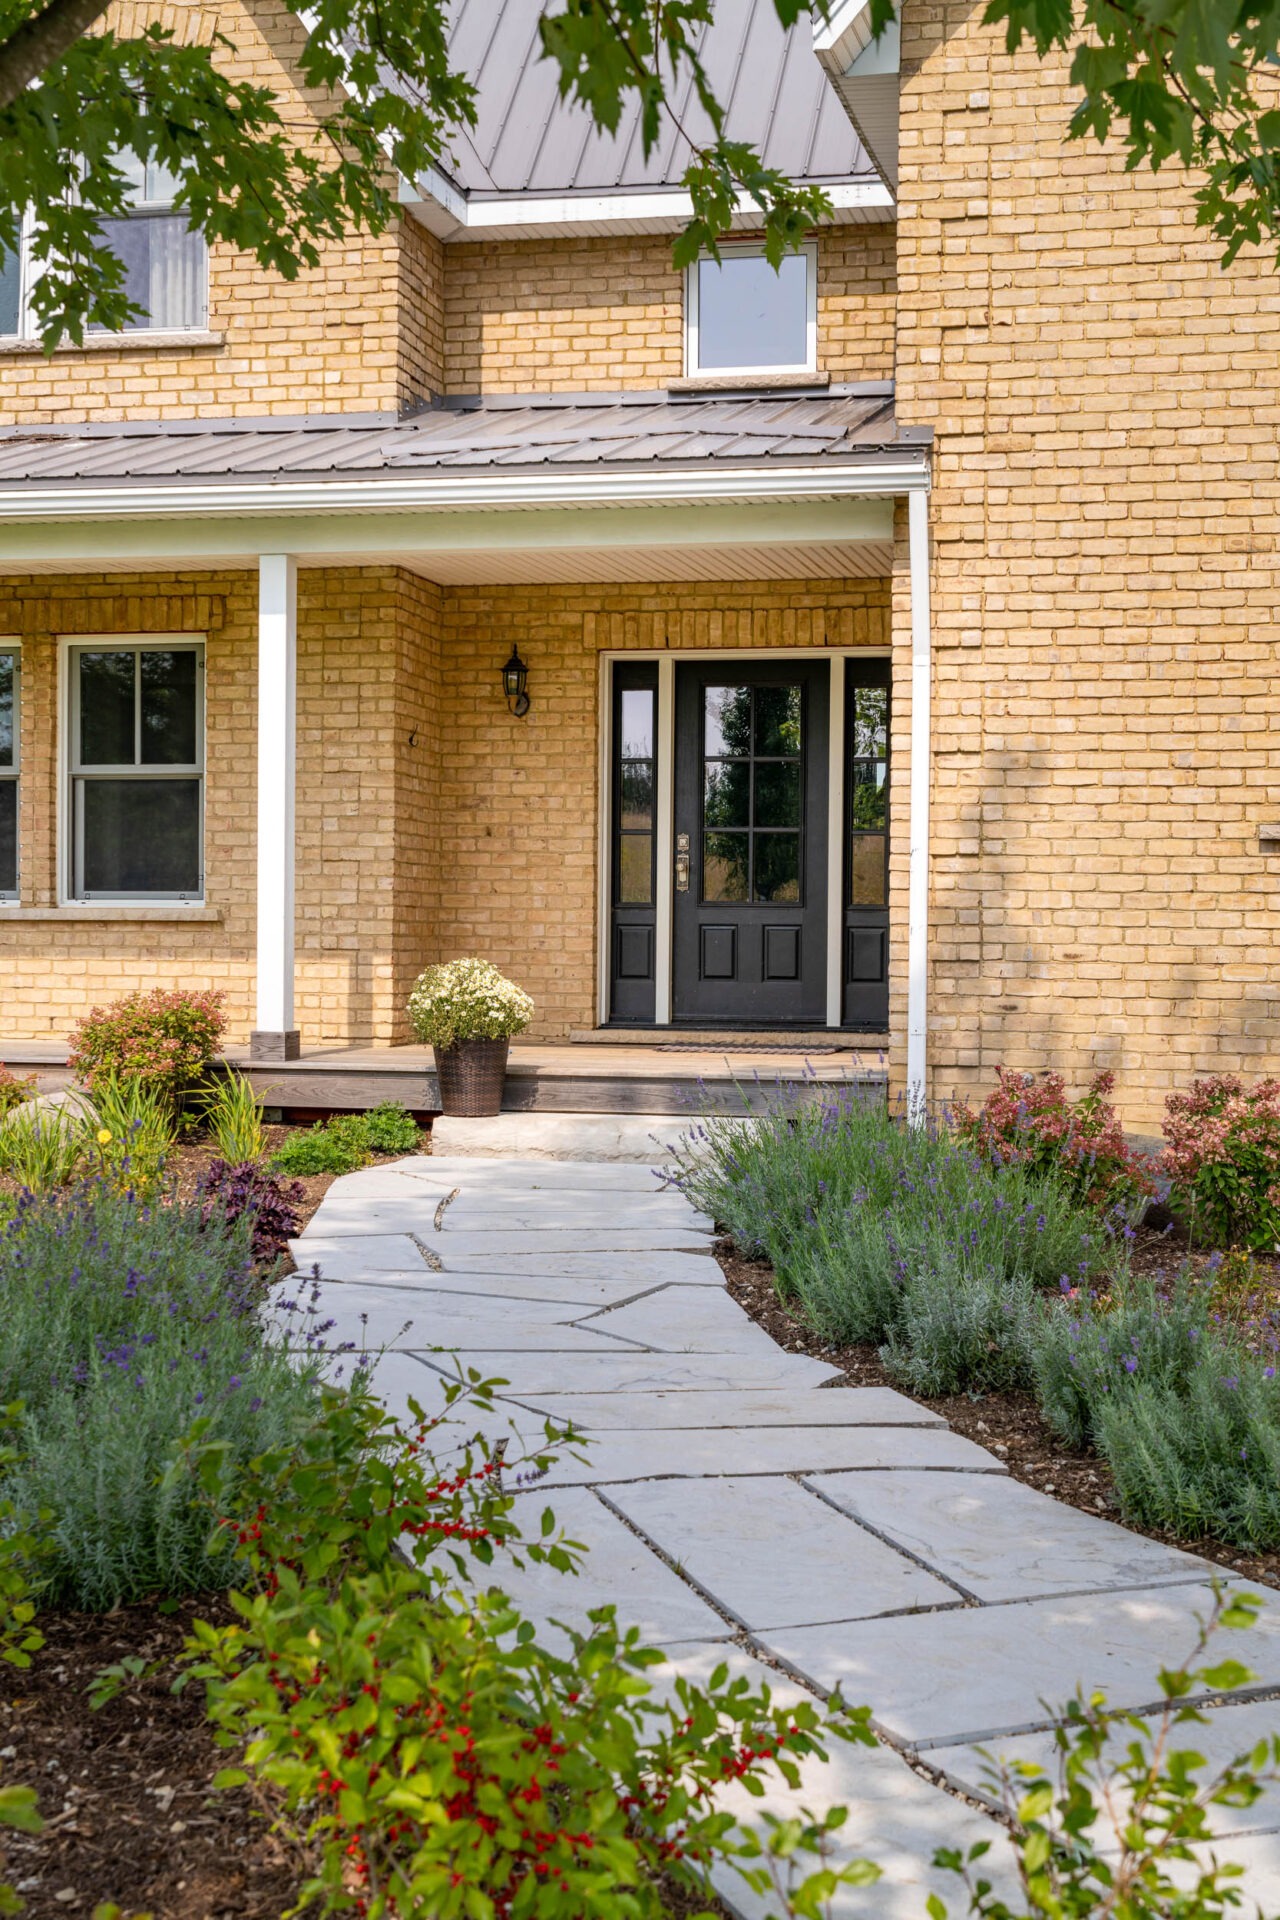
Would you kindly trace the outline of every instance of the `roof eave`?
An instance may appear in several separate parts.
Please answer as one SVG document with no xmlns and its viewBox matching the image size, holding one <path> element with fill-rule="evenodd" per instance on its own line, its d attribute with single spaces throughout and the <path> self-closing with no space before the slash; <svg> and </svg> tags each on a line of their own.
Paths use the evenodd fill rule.
<svg viewBox="0 0 1280 1920">
<path fill-rule="evenodd" d="M 415 184 L 403 181 L 399 196 L 407 211 L 445 243 L 491 239 L 567 237 L 600 229 L 624 232 L 677 232 L 686 225 L 693 213 L 692 197 L 682 188 L 629 189 L 610 193 L 581 192 L 555 196 L 524 193 L 468 195 L 434 169 Z M 822 183 L 832 205 L 831 224 L 892 220 L 896 211 L 893 193 L 881 178 Z M 750 206 L 738 209 L 731 224 L 740 230 L 760 226 L 760 210 Z"/>
</svg>

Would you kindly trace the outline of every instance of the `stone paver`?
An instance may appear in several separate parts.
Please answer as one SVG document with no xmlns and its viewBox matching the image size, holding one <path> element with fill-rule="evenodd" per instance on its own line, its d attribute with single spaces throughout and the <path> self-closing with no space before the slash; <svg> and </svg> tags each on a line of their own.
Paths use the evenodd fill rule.
<svg viewBox="0 0 1280 1920">
<path fill-rule="evenodd" d="M 1157 1671 L 1186 1657 L 1194 1644 L 1197 1618 L 1211 1609 L 1210 1587 L 1172 1586 L 969 1608 L 938 1614 L 771 1633 L 763 1638 L 767 1649 L 827 1691 L 838 1687 L 846 1700 L 870 1703 L 877 1723 L 893 1741 L 916 1748 L 982 1741 L 1048 1724 L 1080 1686 L 1102 1689 L 1115 1707 L 1144 1707 L 1159 1698 Z M 1225 1652 L 1257 1673 L 1264 1687 L 1280 1688 L 1280 1606 L 1270 1605 L 1254 1629 L 1231 1633 Z"/>
<path fill-rule="evenodd" d="M 869 1704 L 886 1744 L 870 1752 L 837 1744 L 830 1768 L 806 1764 L 798 1796 L 778 1779 L 743 1814 L 850 1803 L 838 1851 L 872 1855 L 886 1870 L 881 1884 L 836 1898 L 837 1920 L 920 1920 L 931 1890 L 962 1912 L 961 1893 L 929 1864 L 935 1848 L 991 1839 L 994 1876 L 1004 1885 L 1010 1869 L 1005 1831 L 973 1805 L 977 1744 L 1037 1741 L 1079 1686 L 1104 1688 L 1115 1704 L 1142 1708 L 1158 1697 L 1157 1670 L 1185 1657 L 1212 1597 L 1201 1562 L 1013 1483 L 997 1458 L 951 1432 L 937 1415 L 890 1389 L 838 1387 L 833 1367 L 777 1348 L 729 1297 L 710 1249 L 710 1225 L 651 1172 L 681 1121 L 509 1113 L 496 1121 L 438 1123 L 434 1143 L 449 1150 L 337 1180 L 294 1252 L 302 1269 L 321 1267 L 319 1313 L 376 1358 L 374 1386 L 399 1418 L 412 1398 L 434 1412 L 441 1378 L 469 1368 L 504 1382 L 492 1415 L 464 1407 L 437 1437 L 444 1456 L 480 1429 L 515 1462 L 545 1450 L 544 1421 L 575 1424 L 585 1442 L 518 1495 L 534 1530 L 545 1506 L 589 1551 L 581 1577 L 503 1567 L 499 1578 L 532 1618 L 584 1626 L 589 1609 L 607 1603 L 669 1653 L 667 1672 L 705 1676 L 719 1659 L 763 1671 L 741 1643 L 749 1639 L 783 1685 Z M 1226 1848 L 1249 1867 L 1248 1893 L 1265 1900 L 1280 1891 L 1280 1812 L 1269 1802 L 1254 1822 L 1277 1831 L 1231 1831 Z M 1232 1634 L 1225 1652 L 1258 1672 L 1260 1687 L 1280 1690 L 1280 1604 L 1271 1603 L 1250 1633 Z M 1277 1708 L 1238 1698 L 1213 1709 L 1214 1755 L 1236 1721 L 1250 1740 Z M 760 1905 L 729 1875 L 719 1889 L 744 1920 L 758 1920 Z M 892 1748 L 919 1749 L 952 1790 L 917 1775 Z"/>
<path fill-rule="evenodd" d="M 957 1476 L 943 1483 L 927 1473 L 828 1475 L 813 1479 L 812 1486 L 844 1511 L 961 1586 L 971 1598 L 994 1602 L 1065 1592 L 1088 1591 L 1200 1579 L 1214 1571 L 1207 1562 L 1080 1511 L 1013 1480 Z M 615 1316 L 591 1322 L 596 1326 L 612 1323 Z"/>
<path fill-rule="evenodd" d="M 739 1427 L 731 1426 L 593 1431 L 587 1464 L 566 1460 L 552 1468 L 547 1484 L 604 1484 L 701 1475 L 709 1479 L 733 1475 L 816 1475 L 825 1471 L 929 1468 L 939 1472 L 1005 1471 L 1001 1464 L 965 1438 L 941 1428 L 850 1426 Z M 717 1397 L 700 1393 L 698 1401 Z"/>
<path fill-rule="evenodd" d="M 657 1480 L 607 1489 L 608 1502 L 642 1532 L 720 1608 L 753 1632 L 822 1621 L 843 1621 L 962 1603 L 954 1588 L 914 1564 L 786 1478 Z M 798 1564 L 806 1569 L 803 1581 L 794 1576 Z"/>
</svg>

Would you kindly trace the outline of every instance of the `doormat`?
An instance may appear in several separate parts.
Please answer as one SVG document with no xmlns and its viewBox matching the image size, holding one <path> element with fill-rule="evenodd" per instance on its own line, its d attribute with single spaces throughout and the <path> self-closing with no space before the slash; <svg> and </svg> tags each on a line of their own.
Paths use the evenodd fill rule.
<svg viewBox="0 0 1280 1920">
<path fill-rule="evenodd" d="M 734 1042 L 654 1042 L 654 1051 L 715 1053 L 748 1052 L 792 1053 L 800 1055 L 833 1054 L 857 1051 L 854 1047 L 833 1045 L 807 1045 L 765 1040 L 732 1041 Z"/>
</svg>

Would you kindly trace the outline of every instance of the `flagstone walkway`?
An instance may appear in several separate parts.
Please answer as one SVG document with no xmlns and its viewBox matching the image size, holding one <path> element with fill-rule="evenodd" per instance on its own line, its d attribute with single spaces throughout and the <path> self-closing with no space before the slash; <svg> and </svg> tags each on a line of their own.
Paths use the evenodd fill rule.
<svg viewBox="0 0 1280 1920">
<path fill-rule="evenodd" d="M 933 1849 L 991 1839 L 999 1872 L 1008 1870 L 1003 1830 L 981 1810 L 981 1744 L 1006 1755 L 1048 1757 L 1053 1711 L 1081 1685 L 1104 1688 L 1114 1704 L 1141 1709 L 1157 1699 L 1156 1669 L 1183 1657 L 1211 1600 L 1209 1563 L 1063 1505 L 1010 1479 L 999 1461 L 893 1390 L 828 1387 L 835 1370 L 777 1346 L 728 1295 L 710 1250 L 711 1222 L 658 1182 L 643 1159 L 486 1158 L 469 1152 L 411 1160 L 338 1179 L 294 1251 L 301 1269 L 319 1264 L 337 1337 L 381 1354 L 374 1384 L 391 1407 L 432 1399 L 432 1377 L 463 1361 L 505 1381 L 501 1401 L 508 1434 L 536 1446 L 544 1417 L 571 1419 L 592 1438 L 587 1464 L 566 1457 L 527 1495 L 590 1549 L 580 1578 L 532 1570 L 505 1583 L 530 1616 L 585 1626 L 588 1609 L 608 1601 L 670 1655 L 670 1670 L 706 1676 L 721 1658 L 775 1687 L 870 1703 L 882 1747 L 839 1750 L 831 1766 L 805 1769 L 807 1805 L 850 1804 L 842 1846 L 882 1864 L 878 1886 L 840 1896 L 839 1915 L 921 1920 L 930 1889 L 963 1913 L 958 1883 L 931 1869 Z M 1258 1687 L 1211 1712 L 1193 1743 L 1218 1764 L 1280 1728 L 1280 1700 L 1256 1697 L 1280 1686 L 1280 1603 L 1271 1595 L 1256 1630 L 1231 1634 L 1226 1652 L 1256 1670 Z M 1220 1815 L 1225 1855 L 1249 1868 L 1248 1893 L 1270 1915 L 1280 1910 L 1280 1792 Z M 748 1920 L 761 1911 L 730 1874 L 721 1891 Z"/>
</svg>

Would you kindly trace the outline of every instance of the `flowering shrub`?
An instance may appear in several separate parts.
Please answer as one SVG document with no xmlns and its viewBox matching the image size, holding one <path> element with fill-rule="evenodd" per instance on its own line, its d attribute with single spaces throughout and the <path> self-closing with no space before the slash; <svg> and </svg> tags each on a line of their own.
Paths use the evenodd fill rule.
<svg viewBox="0 0 1280 1920">
<path fill-rule="evenodd" d="M 257 1265 L 274 1262 L 298 1231 L 297 1207 L 304 1197 L 303 1189 L 296 1181 L 286 1188 L 252 1161 L 232 1165 L 223 1160 L 213 1160 L 199 1178 L 196 1189 L 203 1224 L 222 1228 L 234 1225 L 247 1213 L 251 1222 L 250 1256 Z"/>
<path fill-rule="evenodd" d="M 101 1077 L 145 1078 L 176 1103 L 204 1078 L 224 1030 L 223 993 L 158 990 L 129 994 L 106 1008 L 94 1008 L 72 1035 L 69 1063 L 92 1093 Z"/>
<path fill-rule="evenodd" d="M 680 1677 L 652 1693 L 645 1677 L 663 1659 L 604 1607 L 553 1653 L 501 1592 L 501 1566 L 535 1560 L 567 1572 L 578 1556 L 544 1512 L 537 1539 L 521 1540 L 507 1479 L 523 1464 L 452 1444 L 446 1470 L 431 1455 L 432 1422 L 416 1408 L 408 1431 L 397 1429 L 376 1402 L 358 1394 L 332 1404 L 301 1441 L 266 1458 L 227 1521 L 247 1592 L 232 1626 L 197 1625 L 191 1649 L 221 1743 L 245 1756 L 218 1784 L 242 1784 L 250 1771 L 272 1786 L 319 1868 L 298 1902 L 368 1916 L 492 1916 L 494 1920 L 656 1920 L 711 1904 L 710 1867 L 731 1860 L 779 1912 L 818 1919 L 841 1884 L 868 1884 L 877 1871 L 860 1860 L 835 1869 L 821 1859 L 843 1812 L 771 1826 L 762 1842 L 714 1802 L 726 1782 L 757 1791 L 772 1772 L 798 1786 L 797 1762 L 837 1736 L 874 1746 L 865 1709 L 825 1726 L 811 1701 L 784 1710 L 721 1665 L 703 1689 Z M 208 1458 L 210 1498 L 223 1515 L 217 1455 Z M 552 1455 L 549 1443 L 529 1464 L 535 1477 Z M 409 1539 L 415 1565 L 398 1559 L 396 1541 Z M 474 1374 L 471 1387 L 487 1412 L 492 1405 Z"/>
<path fill-rule="evenodd" d="M 999 1165 L 1021 1164 L 1063 1180 L 1078 1200 L 1099 1209 L 1130 1205 L 1151 1197 L 1157 1188 L 1150 1167 L 1129 1148 L 1110 1098 L 1115 1076 L 1108 1071 L 1095 1076 L 1086 1095 L 1073 1103 L 1068 1099 L 1062 1074 L 1025 1075 L 998 1066 L 998 1084 L 977 1114 L 962 1102 L 952 1115 L 957 1134 Z"/>
<path fill-rule="evenodd" d="M 475 958 L 464 958 L 428 968 L 417 978 L 406 1007 L 417 1039 L 444 1050 L 468 1039 L 507 1039 L 526 1028 L 535 1010 L 531 998 L 489 963 Z"/>
<path fill-rule="evenodd" d="M 282 1443 L 312 1414 L 325 1357 L 300 1332 L 292 1355 L 258 1316 L 247 1213 L 235 1224 L 205 1218 L 200 1204 L 151 1205 L 98 1179 L 65 1196 L 23 1199 L 16 1216 L 0 1233 L 0 1405 L 22 1402 L 13 1438 L 17 1458 L 0 1464 L 0 1496 L 24 1512 L 49 1514 L 40 1532 L 48 1553 L 39 1570 L 47 1603 L 106 1609 L 151 1595 L 206 1591 L 231 1579 L 229 1555 L 211 1549 L 208 1517 L 180 1457 L 182 1442 L 198 1421 L 222 1453 L 231 1480 L 268 1447 Z"/>
<path fill-rule="evenodd" d="M 0 1118 L 36 1093 L 36 1081 L 34 1077 L 17 1077 L 4 1064 L 0 1062 Z"/>
<path fill-rule="evenodd" d="M 1257 1249 L 1280 1246 L 1280 1081 L 1266 1078 L 1247 1090 L 1235 1074 L 1196 1080 L 1189 1092 L 1167 1097 L 1163 1131 L 1167 1144 L 1161 1166 L 1171 1182 L 1171 1205 L 1185 1215 L 1194 1235 L 1222 1248 L 1238 1244 Z"/>
</svg>

